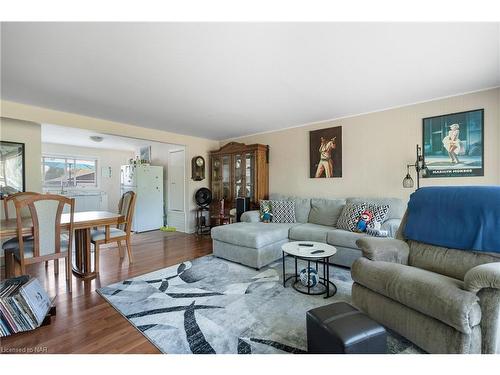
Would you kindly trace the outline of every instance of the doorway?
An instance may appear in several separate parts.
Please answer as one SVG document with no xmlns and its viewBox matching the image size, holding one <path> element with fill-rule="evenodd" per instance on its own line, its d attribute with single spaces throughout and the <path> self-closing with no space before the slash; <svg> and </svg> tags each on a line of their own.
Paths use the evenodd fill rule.
<svg viewBox="0 0 500 375">
<path fill-rule="evenodd" d="M 136 190 L 135 229 L 139 231 L 156 230 L 165 225 L 174 227 L 179 231 L 185 232 L 188 227 L 185 201 L 187 185 L 185 181 L 185 146 L 136 138 L 94 132 L 89 130 L 42 123 L 42 166 L 43 190 L 75 198 L 77 211 L 117 211 L 119 199 L 124 190 Z M 122 178 L 128 170 L 130 176 L 126 180 Z M 175 188 L 171 188 L 169 177 L 175 184 Z M 144 199 L 140 199 L 141 191 Z M 152 194 L 158 191 L 162 194 Z M 136 172 L 130 174 L 131 169 Z M 142 224 L 136 220 L 143 220 Z M 139 179 L 139 175 L 145 178 Z"/>
</svg>

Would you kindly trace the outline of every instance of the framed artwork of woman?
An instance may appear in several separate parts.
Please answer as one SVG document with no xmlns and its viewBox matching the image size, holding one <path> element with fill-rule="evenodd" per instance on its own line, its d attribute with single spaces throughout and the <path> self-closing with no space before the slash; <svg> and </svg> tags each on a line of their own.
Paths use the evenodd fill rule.
<svg viewBox="0 0 500 375">
<path fill-rule="evenodd" d="M 425 177 L 455 177 L 484 176 L 484 109 L 474 110 L 431 117 L 423 119 L 423 156 L 428 169 Z"/>
</svg>

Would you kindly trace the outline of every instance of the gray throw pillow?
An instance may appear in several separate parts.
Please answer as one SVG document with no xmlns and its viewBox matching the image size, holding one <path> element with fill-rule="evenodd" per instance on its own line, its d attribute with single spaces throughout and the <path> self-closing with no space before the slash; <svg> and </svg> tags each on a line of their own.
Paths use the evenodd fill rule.
<svg viewBox="0 0 500 375">
<path fill-rule="evenodd" d="M 357 227 L 357 223 L 360 216 L 363 211 L 367 208 L 366 204 L 346 204 L 343 209 L 341 214 L 337 222 L 337 228 L 349 231 L 355 231 Z"/>
<path fill-rule="evenodd" d="M 295 201 L 285 201 L 283 200 L 279 201 L 271 200 L 271 205 L 273 216 L 272 222 L 277 223 L 296 223 L 295 210 Z"/>
<path fill-rule="evenodd" d="M 312 198 L 311 201 L 311 209 L 309 215 L 308 222 L 311 223 L 328 226 L 335 226 L 342 211 L 345 204 L 345 199 L 330 199 Z"/>
</svg>

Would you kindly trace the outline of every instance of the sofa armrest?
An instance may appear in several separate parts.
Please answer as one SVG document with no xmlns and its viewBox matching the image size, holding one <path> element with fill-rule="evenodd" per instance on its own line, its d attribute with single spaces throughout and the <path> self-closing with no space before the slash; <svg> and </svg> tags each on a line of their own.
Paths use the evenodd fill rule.
<svg viewBox="0 0 500 375">
<path fill-rule="evenodd" d="M 241 217 L 240 221 L 243 222 L 260 222 L 260 211 L 258 210 L 253 210 L 251 211 L 247 211 L 242 214 Z"/>
<path fill-rule="evenodd" d="M 464 285 L 466 290 L 473 292 L 477 292 L 483 289 L 487 288 L 500 289 L 500 262 L 496 262 L 492 263 L 488 263 L 476 266 L 471 269 L 465 274 L 464 281 Z"/>
<path fill-rule="evenodd" d="M 406 265 L 408 262 L 409 248 L 406 242 L 400 240 L 389 238 L 366 237 L 357 240 L 356 245 L 361 249 L 363 256 L 373 261 L 381 261 L 404 264 Z"/>
<path fill-rule="evenodd" d="M 381 224 L 381 230 L 386 230 L 388 233 L 389 237 L 390 237 L 394 238 L 399 227 L 401 223 L 401 219 L 390 219 Z"/>
<path fill-rule="evenodd" d="M 481 264 L 474 267 L 467 272 L 464 277 L 464 286 L 466 290 L 476 293 L 479 298 L 479 304 L 481 308 L 481 340 L 482 344 L 481 349 L 481 353 L 486 354 L 496 354 L 500 353 L 500 262 Z"/>
</svg>

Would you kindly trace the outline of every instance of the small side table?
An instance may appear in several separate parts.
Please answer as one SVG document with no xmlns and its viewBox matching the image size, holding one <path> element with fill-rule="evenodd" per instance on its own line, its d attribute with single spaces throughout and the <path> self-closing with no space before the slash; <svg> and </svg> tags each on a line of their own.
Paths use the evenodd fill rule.
<svg viewBox="0 0 500 375">
<path fill-rule="evenodd" d="M 336 294 L 337 288 L 335 284 L 330 280 L 329 273 L 329 259 L 336 254 L 337 250 L 335 247 L 324 243 L 309 241 L 297 241 L 285 243 L 282 246 L 283 287 L 286 287 L 286 283 L 291 279 L 294 279 L 292 286 L 295 290 L 301 293 L 311 295 L 320 295 L 325 294 L 325 298 L 329 298 Z M 304 291 L 298 288 L 299 280 L 297 263 L 298 259 L 306 261 L 307 265 L 308 282 L 307 291 Z M 309 283 L 310 277 L 309 270 L 312 262 L 314 264 L 319 277 L 318 285 L 322 285 L 322 290 L 318 291 L 312 291 Z M 285 254 L 294 258 L 295 268 L 295 273 L 287 278 L 285 276 Z M 323 277 L 319 276 L 319 264 L 323 265 Z"/>
<path fill-rule="evenodd" d="M 210 234 L 210 229 L 211 229 L 209 221 L 210 221 L 209 217 L 210 215 L 209 214 L 210 210 L 208 206 L 201 206 L 197 208 L 196 213 L 196 234 L 201 235 L 206 234 Z M 205 215 L 205 212 L 209 213 L 207 214 L 209 215 Z"/>
</svg>

